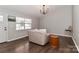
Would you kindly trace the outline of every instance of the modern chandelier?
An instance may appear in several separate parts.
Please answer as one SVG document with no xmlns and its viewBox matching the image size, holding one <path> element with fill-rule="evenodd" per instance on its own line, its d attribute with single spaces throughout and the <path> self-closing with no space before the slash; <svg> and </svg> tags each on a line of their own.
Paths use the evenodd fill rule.
<svg viewBox="0 0 79 59">
<path fill-rule="evenodd" d="M 40 13 L 44 15 L 46 15 L 48 11 L 48 9 L 46 5 L 42 5 L 41 10 L 40 8 Z"/>
</svg>

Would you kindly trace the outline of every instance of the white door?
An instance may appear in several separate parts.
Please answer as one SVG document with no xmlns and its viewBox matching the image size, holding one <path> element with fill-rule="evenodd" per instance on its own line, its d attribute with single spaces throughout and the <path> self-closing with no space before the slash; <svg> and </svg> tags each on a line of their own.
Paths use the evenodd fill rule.
<svg viewBox="0 0 79 59">
<path fill-rule="evenodd" d="M 7 32 L 8 34 L 7 29 L 7 19 L 6 15 L 2 14 L 0 14 L 0 43 L 7 41 L 8 37 Z"/>
</svg>

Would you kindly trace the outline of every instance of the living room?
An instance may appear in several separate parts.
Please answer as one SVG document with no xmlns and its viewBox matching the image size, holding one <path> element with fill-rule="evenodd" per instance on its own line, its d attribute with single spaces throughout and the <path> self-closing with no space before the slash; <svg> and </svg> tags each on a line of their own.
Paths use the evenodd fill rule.
<svg viewBox="0 0 79 59">
<path fill-rule="evenodd" d="M 79 49 L 79 0 L 0 0 L 0 58 L 3 59 L 79 59 L 79 53 L 78 55 Z"/>
<path fill-rule="evenodd" d="M 1 28 L 0 26 L 1 31 L 0 36 L 0 41 L 1 45 L 0 43 L 1 49 L 0 47 L 0 52 L 8 53 L 12 53 L 16 52 L 17 53 L 21 52 L 22 53 L 26 52 L 35 53 L 41 53 L 39 52 L 44 53 L 78 53 L 79 49 L 78 30 L 79 32 L 78 28 L 79 24 L 78 25 L 79 20 L 78 22 L 78 17 L 79 11 L 78 13 L 79 6 L 67 5 L 40 5 L 42 6 L 38 5 L 0 5 L 0 13 L 1 17 L 0 15 L 1 21 L 0 19 L 1 25 L 0 23 Z M 58 38 L 59 41 L 56 41 L 59 43 L 55 44 L 60 47 L 56 49 L 55 49 L 51 46 L 54 46 L 49 42 L 52 41 L 54 42 L 54 40 L 50 40 L 52 39 L 48 37 L 52 37 L 50 36 Z M 45 11 L 41 9 L 45 6 L 46 10 L 47 10 L 46 14 L 42 12 L 44 12 Z M 29 35 L 29 39 L 28 37 Z M 5 48 L 6 46 L 6 50 Z M 44 33 L 41 33 L 42 32 Z M 38 50 L 35 50 L 36 49 Z"/>
</svg>

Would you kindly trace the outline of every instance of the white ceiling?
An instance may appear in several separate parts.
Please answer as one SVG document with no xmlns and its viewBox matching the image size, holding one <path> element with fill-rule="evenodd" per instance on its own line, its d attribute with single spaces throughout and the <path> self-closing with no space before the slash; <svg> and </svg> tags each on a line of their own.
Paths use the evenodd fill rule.
<svg viewBox="0 0 79 59">
<path fill-rule="evenodd" d="M 7 9 L 5 10 L 10 10 L 21 13 L 25 15 L 36 17 L 39 17 L 43 15 L 41 13 L 40 15 L 40 10 L 41 6 L 39 5 L 0 5 L 0 8 Z M 50 12 L 51 12 L 58 8 L 62 7 L 64 5 L 60 6 L 62 5 L 48 5 L 49 11 Z M 50 10 L 51 10 L 52 11 L 50 11 Z"/>
</svg>

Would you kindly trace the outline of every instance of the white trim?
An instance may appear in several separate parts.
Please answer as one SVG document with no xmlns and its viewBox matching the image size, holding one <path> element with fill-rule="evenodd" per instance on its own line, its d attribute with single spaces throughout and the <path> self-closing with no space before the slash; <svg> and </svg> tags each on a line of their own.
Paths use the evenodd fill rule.
<svg viewBox="0 0 79 59">
<path fill-rule="evenodd" d="M 24 37 L 27 37 L 29 35 L 24 35 L 26 36 L 23 36 L 12 39 L 7 40 L 6 42 L 17 40 Z"/>
<path fill-rule="evenodd" d="M 62 36 L 69 37 L 73 37 L 70 35 L 60 34 L 52 33 L 48 33 L 49 35 L 52 34 Z"/>
<path fill-rule="evenodd" d="M 77 44 L 76 43 L 76 42 L 72 36 L 73 43 L 74 42 L 76 47 L 79 53 L 79 49 Z"/>
</svg>

